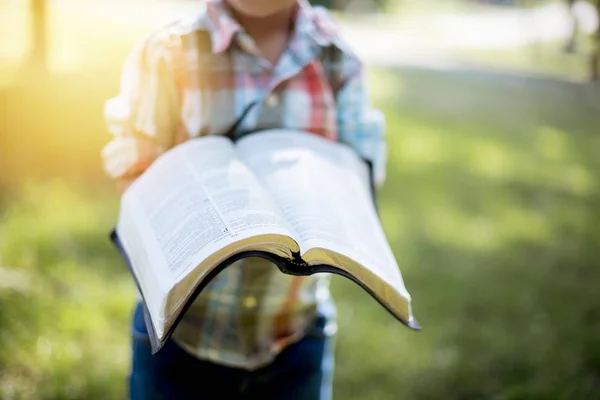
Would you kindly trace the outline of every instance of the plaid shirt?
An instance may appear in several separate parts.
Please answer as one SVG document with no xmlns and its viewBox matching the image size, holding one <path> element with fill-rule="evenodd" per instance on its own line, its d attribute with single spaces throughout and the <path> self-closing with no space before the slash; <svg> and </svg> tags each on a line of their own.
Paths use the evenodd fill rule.
<svg viewBox="0 0 600 400">
<path fill-rule="evenodd" d="M 341 38 L 329 14 L 322 8 L 313 8 L 304 0 L 300 0 L 293 31 L 287 48 L 275 67 L 262 58 L 253 41 L 231 15 L 221 1 L 209 0 L 200 14 L 189 20 L 180 20 L 155 32 L 139 44 L 126 61 L 119 95 L 106 103 L 105 113 L 108 129 L 115 136 L 103 149 L 102 156 L 107 174 L 118 181 L 135 177 L 144 171 L 161 153 L 190 138 L 227 132 L 252 102 L 256 102 L 234 133 L 238 135 L 260 129 L 279 127 L 292 128 L 350 144 L 362 156 L 373 163 L 376 184 L 381 184 L 385 178 L 386 151 L 383 118 L 379 112 L 370 108 L 366 92 L 363 65 Z M 249 259 L 235 263 L 216 277 L 198 297 L 172 336 L 182 347 L 198 357 L 231 366 L 252 369 L 269 363 L 285 346 L 301 337 L 316 315 L 323 315 L 331 321 L 326 333 L 335 331 L 335 309 L 328 290 L 329 276 L 321 274 L 308 277 L 294 277 L 282 274 L 276 267 L 262 260 Z"/>
</svg>

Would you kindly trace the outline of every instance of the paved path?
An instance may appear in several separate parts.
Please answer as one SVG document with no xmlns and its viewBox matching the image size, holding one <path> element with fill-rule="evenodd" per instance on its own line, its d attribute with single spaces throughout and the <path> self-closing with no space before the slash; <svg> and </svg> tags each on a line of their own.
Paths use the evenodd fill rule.
<svg viewBox="0 0 600 400">
<path fill-rule="evenodd" d="M 405 19 L 400 16 L 379 16 L 343 22 L 342 28 L 345 34 L 360 55 L 370 63 L 387 65 L 452 64 L 453 55 L 460 51 L 501 50 L 524 46 L 536 43 L 563 40 L 569 36 L 569 15 L 567 7 L 562 3 L 553 3 L 530 10 L 512 9 L 473 12 L 468 13 L 413 15 Z M 592 30 L 597 22 L 592 7 L 588 4 L 582 4 L 577 8 L 587 30 Z"/>
</svg>

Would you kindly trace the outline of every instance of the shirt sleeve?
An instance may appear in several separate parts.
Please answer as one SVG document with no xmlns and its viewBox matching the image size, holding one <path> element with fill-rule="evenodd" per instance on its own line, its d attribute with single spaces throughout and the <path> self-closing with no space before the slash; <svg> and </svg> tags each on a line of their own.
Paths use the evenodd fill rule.
<svg viewBox="0 0 600 400">
<path fill-rule="evenodd" d="M 104 170 L 109 177 L 117 180 L 134 178 L 140 174 L 165 150 L 172 146 L 179 119 L 179 98 L 174 77 L 168 64 L 167 47 L 148 40 L 139 44 L 127 58 L 122 71 L 119 94 L 105 103 L 104 115 L 107 128 L 112 137 L 102 150 L 101 154 Z"/>
<path fill-rule="evenodd" d="M 387 144 L 385 136 L 385 118 L 382 112 L 371 107 L 366 86 L 365 70 L 361 67 L 351 76 L 339 90 L 337 94 L 337 122 L 340 141 L 349 145 L 355 149 L 361 157 L 371 162 L 373 169 L 373 176 L 376 187 L 380 187 L 386 179 L 387 155 Z"/>
</svg>

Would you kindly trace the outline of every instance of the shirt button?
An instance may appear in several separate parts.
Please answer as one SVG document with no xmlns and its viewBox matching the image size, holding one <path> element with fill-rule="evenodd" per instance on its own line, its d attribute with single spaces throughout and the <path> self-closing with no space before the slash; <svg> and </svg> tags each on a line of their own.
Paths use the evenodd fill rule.
<svg viewBox="0 0 600 400">
<path fill-rule="evenodd" d="M 252 296 L 246 296 L 243 300 L 243 307 L 247 309 L 252 309 L 256 307 L 257 305 L 257 301 L 256 297 Z"/>
<path fill-rule="evenodd" d="M 275 94 L 271 94 L 267 97 L 266 102 L 267 106 L 272 108 L 278 106 L 279 104 L 279 96 Z"/>
</svg>

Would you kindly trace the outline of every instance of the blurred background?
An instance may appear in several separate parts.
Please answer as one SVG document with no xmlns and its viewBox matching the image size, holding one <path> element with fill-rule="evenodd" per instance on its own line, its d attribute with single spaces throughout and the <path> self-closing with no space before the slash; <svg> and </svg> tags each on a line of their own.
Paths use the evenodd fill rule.
<svg viewBox="0 0 600 400">
<path fill-rule="evenodd" d="M 336 399 L 600 399 L 600 110 L 598 2 L 525 0 L 320 0 L 332 9 L 350 43 L 368 64 L 372 101 L 387 114 L 390 149 L 388 180 L 379 197 L 382 221 L 414 300 L 414 310 L 425 330 L 412 333 L 395 321 L 361 289 L 343 278 L 333 279 L 340 316 L 334 395 Z M 198 9 L 200 1 L 0 0 L 0 399 L 124 399 L 129 358 L 129 317 L 134 300 L 134 285 L 107 238 L 118 209 L 118 194 L 101 170 L 99 151 L 109 138 L 102 119 L 103 101 L 116 94 L 123 60 L 138 40 L 162 23 Z"/>
</svg>

